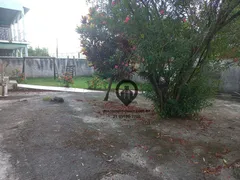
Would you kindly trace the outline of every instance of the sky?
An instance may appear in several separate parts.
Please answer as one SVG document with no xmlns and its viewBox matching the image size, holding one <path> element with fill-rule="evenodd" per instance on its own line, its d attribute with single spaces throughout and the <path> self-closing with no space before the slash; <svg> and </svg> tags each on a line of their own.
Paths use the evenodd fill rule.
<svg viewBox="0 0 240 180">
<path fill-rule="evenodd" d="M 55 56 L 56 52 L 56 39 L 58 39 L 58 46 L 59 56 L 65 56 L 69 55 L 70 57 L 74 56 L 77 57 L 77 52 L 81 51 L 80 44 L 79 35 L 75 31 L 77 25 L 80 25 L 80 21 L 82 16 L 88 14 L 88 8 L 85 0 L 19 0 L 23 5 L 30 8 L 30 11 L 26 15 L 24 20 L 26 36 L 27 40 L 29 41 L 31 46 L 36 47 L 45 47 L 49 49 L 50 55 Z"/>
</svg>

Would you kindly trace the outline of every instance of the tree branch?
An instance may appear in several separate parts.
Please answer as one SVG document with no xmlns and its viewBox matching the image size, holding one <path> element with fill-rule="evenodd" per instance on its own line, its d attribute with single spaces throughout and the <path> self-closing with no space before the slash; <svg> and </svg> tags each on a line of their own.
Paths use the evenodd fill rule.
<svg viewBox="0 0 240 180">
<path fill-rule="evenodd" d="M 239 17 L 240 15 L 240 11 L 239 11 L 233 15 L 227 20 L 226 21 L 223 25 L 223 27 L 230 23 L 231 22 L 235 19 Z"/>
</svg>

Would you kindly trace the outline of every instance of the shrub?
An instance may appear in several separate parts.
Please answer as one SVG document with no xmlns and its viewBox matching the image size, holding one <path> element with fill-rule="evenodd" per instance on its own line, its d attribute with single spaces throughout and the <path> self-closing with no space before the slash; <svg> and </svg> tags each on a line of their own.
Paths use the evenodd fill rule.
<svg viewBox="0 0 240 180">
<path fill-rule="evenodd" d="M 43 100 L 44 101 L 50 101 L 51 99 L 51 97 L 47 96 L 48 97 L 44 97 Z"/>
<path fill-rule="evenodd" d="M 25 74 L 24 73 L 20 73 L 20 70 L 18 69 L 16 69 L 12 71 L 12 76 L 15 80 L 16 78 L 17 83 L 21 83 L 25 81 Z"/>
<path fill-rule="evenodd" d="M 88 89 L 92 89 L 94 90 L 98 89 L 102 89 L 106 90 L 107 89 L 108 81 L 106 79 L 102 79 L 99 77 L 95 75 L 94 75 L 92 79 L 88 81 L 87 80 L 88 85 Z"/>
<path fill-rule="evenodd" d="M 70 87 L 70 85 L 74 84 L 73 77 L 72 78 L 71 74 L 67 73 L 65 73 L 62 75 L 63 76 L 58 79 L 63 83 L 64 87 Z"/>
<path fill-rule="evenodd" d="M 180 96 L 181 97 L 177 100 L 172 97 L 164 97 L 166 100 L 166 104 L 165 102 L 162 112 L 159 108 L 159 100 L 156 95 L 155 92 L 152 87 L 148 86 L 146 86 L 145 92 L 142 94 L 146 97 L 154 102 L 155 108 L 158 113 L 161 117 L 184 117 L 196 114 L 204 108 L 205 108 L 211 105 L 211 101 L 215 94 L 219 86 L 219 82 L 217 80 L 213 80 L 209 81 L 210 77 L 206 77 L 206 73 L 205 76 L 199 76 L 196 78 L 190 83 L 185 85 L 182 90 Z"/>
</svg>

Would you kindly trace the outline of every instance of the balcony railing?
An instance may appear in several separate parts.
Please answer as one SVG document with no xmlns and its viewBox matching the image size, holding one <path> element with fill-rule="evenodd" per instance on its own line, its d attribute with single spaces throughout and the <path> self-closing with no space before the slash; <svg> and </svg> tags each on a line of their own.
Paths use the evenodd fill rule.
<svg viewBox="0 0 240 180">
<path fill-rule="evenodd" d="M 10 35 L 11 37 L 10 28 L 6 27 L 0 27 L 0 40 L 4 40 L 8 41 L 11 39 Z"/>
<path fill-rule="evenodd" d="M 25 32 L 21 31 L 15 33 L 19 35 L 14 36 L 12 33 L 11 28 L 7 27 L 0 27 L 0 40 L 8 41 L 13 42 L 11 41 L 24 42 L 28 42 L 22 37 L 24 37 L 24 33 Z"/>
</svg>

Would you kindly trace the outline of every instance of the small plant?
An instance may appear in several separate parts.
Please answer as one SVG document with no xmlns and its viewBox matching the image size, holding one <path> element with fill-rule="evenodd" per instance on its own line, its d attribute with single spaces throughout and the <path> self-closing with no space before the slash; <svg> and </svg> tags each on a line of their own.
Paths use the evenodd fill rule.
<svg viewBox="0 0 240 180">
<path fill-rule="evenodd" d="M 17 78 L 17 82 L 20 83 L 24 82 L 25 80 L 25 74 L 24 73 L 20 73 Z"/>
<path fill-rule="evenodd" d="M 51 99 L 51 97 L 47 96 L 48 97 L 44 97 L 43 100 L 44 101 L 50 101 Z"/>
<path fill-rule="evenodd" d="M 103 81 L 102 79 L 102 85 L 104 89 L 105 90 L 106 90 L 109 83 L 108 82 L 105 78 Z"/>
<path fill-rule="evenodd" d="M 93 78 L 91 80 L 87 81 L 88 85 L 88 89 L 95 89 L 93 90 L 100 89 L 105 89 L 105 90 L 107 89 L 108 81 L 104 79 L 104 80 L 100 78 L 97 76 L 93 76 Z"/>
<path fill-rule="evenodd" d="M 22 72 L 18 69 L 16 69 L 12 71 L 12 76 L 15 80 L 16 78 L 17 83 L 21 83 L 25 81 L 25 74 L 24 73 L 20 73 Z"/>
<path fill-rule="evenodd" d="M 63 80 L 64 87 L 70 87 L 71 84 L 75 84 L 74 83 L 72 75 L 68 73 L 64 73 L 61 78 L 61 80 Z"/>
<path fill-rule="evenodd" d="M 94 90 L 98 89 L 100 84 L 101 80 L 99 77 L 95 76 L 91 79 L 92 80 L 87 81 L 88 85 L 88 89 L 94 89 Z"/>
</svg>

